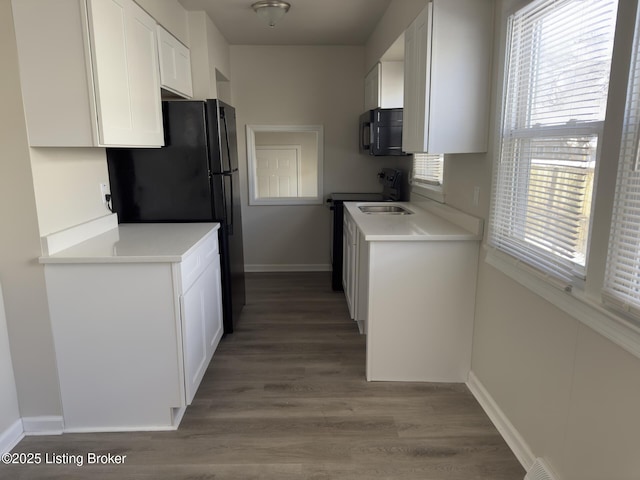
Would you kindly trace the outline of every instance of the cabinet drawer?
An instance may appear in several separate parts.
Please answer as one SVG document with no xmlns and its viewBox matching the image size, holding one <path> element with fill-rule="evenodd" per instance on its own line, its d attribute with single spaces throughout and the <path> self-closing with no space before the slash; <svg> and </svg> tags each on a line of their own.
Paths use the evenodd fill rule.
<svg viewBox="0 0 640 480">
<path fill-rule="evenodd" d="M 193 283 L 199 276 L 209 263 L 217 256 L 219 251 L 218 246 L 218 238 L 215 232 L 208 237 L 180 263 L 180 269 L 182 288 L 182 292 L 186 292 Z"/>
</svg>

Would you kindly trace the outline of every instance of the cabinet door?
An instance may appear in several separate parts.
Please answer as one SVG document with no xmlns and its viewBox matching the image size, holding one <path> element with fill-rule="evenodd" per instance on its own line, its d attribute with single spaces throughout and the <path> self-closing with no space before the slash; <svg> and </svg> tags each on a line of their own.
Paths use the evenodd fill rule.
<svg viewBox="0 0 640 480">
<path fill-rule="evenodd" d="M 88 0 L 89 27 L 98 124 L 98 144 L 106 146 L 159 146 L 164 144 L 163 135 L 155 20 L 131 0 Z"/>
<path fill-rule="evenodd" d="M 426 152 L 428 141 L 428 125 L 426 121 L 429 110 L 430 86 L 430 67 L 431 45 L 430 41 L 431 31 L 432 7 L 431 2 L 418 16 L 405 32 L 405 59 L 404 82 L 403 127 L 403 151 L 408 152 Z"/>
<path fill-rule="evenodd" d="M 342 277 L 342 283 L 351 318 L 354 318 L 351 314 L 352 309 L 351 302 L 351 298 L 349 285 L 349 281 L 351 258 L 352 252 L 350 244 L 350 239 L 349 224 L 347 218 L 346 210 L 345 212 L 343 222 L 343 254 Z"/>
<path fill-rule="evenodd" d="M 378 62 L 365 78 L 365 111 L 378 108 L 381 106 L 381 95 L 380 97 L 381 89 L 381 64 Z"/>
<path fill-rule="evenodd" d="M 356 285 L 356 314 L 355 319 L 361 328 L 361 333 L 367 333 L 368 327 L 368 309 L 369 287 L 369 243 L 365 240 L 363 235 L 357 229 L 357 267 L 356 274 L 357 278 Z"/>
<path fill-rule="evenodd" d="M 355 306 L 356 272 L 356 253 L 355 224 L 345 209 L 344 217 L 343 250 L 343 287 L 349 310 L 350 318 L 355 319 Z"/>
<path fill-rule="evenodd" d="M 416 30 L 415 26 L 417 19 L 405 30 L 405 50 L 404 73 L 404 89 L 403 112 L 403 125 L 402 148 L 404 152 L 413 152 L 417 136 L 416 128 L 417 108 L 416 102 L 418 81 L 417 77 L 416 54 Z"/>
<path fill-rule="evenodd" d="M 161 84 L 162 87 L 172 92 L 190 99 L 193 93 L 192 87 L 190 50 L 166 30 L 162 26 L 158 25 L 157 30 Z"/>
<path fill-rule="evenodd" d="M 203 283 L 203 288 L 207 297 L 205 304 L 205 333 L 208 364 L 213 356 L 223 334 L 222 300 L 221 289 L 221 274 L 219 256 L 215 256 L 217 257 L 205 271 L 200 281 Z"/>
<path fill-rule="evenodd" d="M 201 275 L 181 298 L 181 308 L 183 332 L 183 348 L 185 375 L 185 387 L 187 404 L 191 404 L 200 383 L 204 375 L 219 341 L 222 335 L 222 319 L 220 285 L 220 273 L 219 260 L 214 260 L 204 271 Z"/>
<path fill-rule="evenodd" d="M 492 61 L 491 57 L 493 32 L 493 2 L 489 0 L 433 0 L 433 12 L 432 31 L 430 35 L 431 48 L 429 81 L 431 95 L 428 103 L 427 120 L 429 127 L 428 150 L 432 153 L 458 153 L 485 152 L 487 148 L 488 129 L 490 113 L 491 67 Z"/>
<path fill-rule="evenodd" d="M 94 91 L 90 71 L 87 67 L 89 49 L 83 5 L 77 0 L 58 0 L 54 2 L 38 0 L 12 0 L 12 8 L 18 52 L 22 97 L 30 146 L 47 147 L 91 147 L 96 145 L 96 123 L 94 103 Z"/>
</svg>

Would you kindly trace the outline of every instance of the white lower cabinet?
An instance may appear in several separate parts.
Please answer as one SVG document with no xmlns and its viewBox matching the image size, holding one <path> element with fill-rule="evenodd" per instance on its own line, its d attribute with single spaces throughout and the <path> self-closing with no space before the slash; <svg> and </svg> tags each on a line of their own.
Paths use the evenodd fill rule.
<svg viewBox="0 0 640 480">
<path fill-rule="evenodd" d="M 466 382 L 470 371 L 478 255 L 478 236 L 481 227 L 474 227 L 477 233 L 472 233 L 439 217 L 427 213 L 414 206 L 412 216 L 376 216 L 359 213 L 356 206 L 349 204 L 345 207 L 344 255 L 345 293 L 353 319 L 357 321 L 360 332 L 366 334 L 366 377 L 368 381 Z"/>
<path fill-rule="evenodd" d="M 75 261 L 44 264 L 61 393 L 65 428 L 67 432 L 158 430 L 175 429 L 194 396 L 223 333 L 219 258 L 217 232 L 212 231 L 179 261 L 154 258 L 107 262 Z"/>
<path fill-rule="evenodd" d="M 366 318 L 367 344 L 366 371 L 367 381 L 466 382 L 470 370 L 478 251 L 478 241 L 373 241 L 368 243 L 367 307 Z"/>
<path fill-rule="evenodd" d="M 452 242 L 366 241 L 362 232 L 355 226 L 357 245 L 351 245 L 355 261 L 348 263 L 346 254 L 344 268 L 353 272 L 345 277 L 350 279 L 352 290 L 345 283 L 345 296 L 361 333 L 367 334 L 366 376 L 368 381 L 400 381 L 465 382 L 470 368 L 477 258 L 478 252 L 477 242 L 462 241 Z"/>
</svg>

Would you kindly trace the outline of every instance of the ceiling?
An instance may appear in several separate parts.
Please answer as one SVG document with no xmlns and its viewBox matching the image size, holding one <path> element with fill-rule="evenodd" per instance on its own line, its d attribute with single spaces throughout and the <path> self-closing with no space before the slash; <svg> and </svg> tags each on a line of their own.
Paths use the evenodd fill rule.
<svg viewBox="0 0 640 480">
<path fill-rule="evenodd" d="M 287 0 L 292 5 L 289 11 L 274 28 L 270 28 L 253 10 L 250 5 L 257 0 L 179 0 L 186 10 L 193 11 L 205 10 L 228 42 L 234 45 L 364 45 L 392 0 Z"/>
</svg>

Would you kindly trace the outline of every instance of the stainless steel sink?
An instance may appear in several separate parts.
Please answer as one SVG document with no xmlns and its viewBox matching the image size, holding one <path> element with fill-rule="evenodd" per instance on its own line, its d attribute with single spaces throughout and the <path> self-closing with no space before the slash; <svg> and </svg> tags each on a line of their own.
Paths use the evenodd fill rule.
<svg viewBox="0 0 640 480">
<path fill-rule="evenodd" d="M 414 213 L 401 206 L 395 205 L 363 205 L 358 207 L 363 213 L 368 214 L 380 214 L 403 215 L 408 215 Z"/>
</svg>

